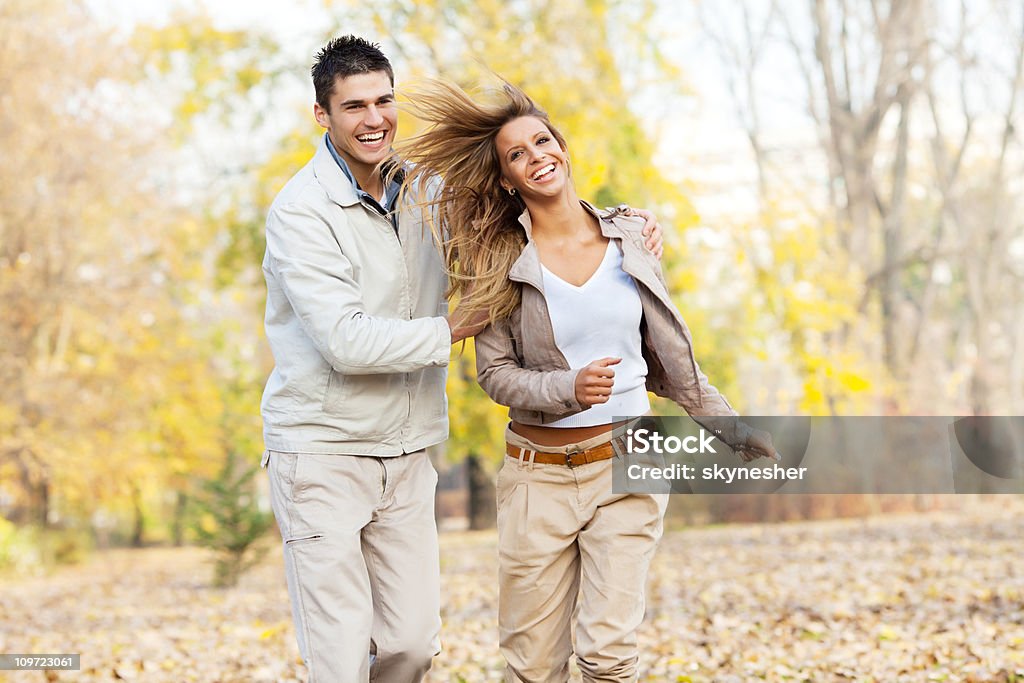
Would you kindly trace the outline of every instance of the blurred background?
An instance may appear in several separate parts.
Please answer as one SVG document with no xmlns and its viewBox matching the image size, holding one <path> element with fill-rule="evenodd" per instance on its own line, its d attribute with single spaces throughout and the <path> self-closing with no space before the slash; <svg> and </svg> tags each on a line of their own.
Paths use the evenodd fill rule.
<svg viewBox="0 0 1024 683">
<path fill-rule="evenodd" d="M 0 582 L 0 653 L 82 653 L 82 672 L 31 672 L 12 680 L 303 681 L 265 486 L 258 399 L 273 363 L 263 336 L 263 222 L 275 193 L 311 156 L 320 133 L 313 120 L 309 66 L 329 37 L 352 32 L 379 41 L 395 65 L 398 91 L 422 76 L 442 75 L 471 88 L 500 75 L 525 87 L 568 137 L 579 195 L 605 207 L 623 202 L 655 210 L 666 233 L 666 280 L 695 337 L 696 355 L 710 378 L 744 415 L 989 416 L 1024 412 L 1024 5 L 1011 0 L 504 0 L 246 1 L 4 0 L 0 5 Z M 966 480 L 975 495 L 677 495 L 649 578 L 647 616 L 640 630 L 642 680 L 706 683 L 806 680 L 951 680 L 1007 683 L 1024 679 L 1024 577 L 1018 564 L 1024 501 L 981 477 Z M 432 454 L 438 467 L 444 631 L 431 681 L 498 681 L 503 664 L 496 645 L 496 542 L 494 524 L 493 484 L 507 415 L 475 385 L 473 345 L 453 349 L 448 388 L 452 438 Z M 899 454 L 877 477 L 915 477 Z M 404 116 L 400 131 L 410 135 L 419 124 Z"/>
<path fill-rule="evenodd" d="M 1024 7 L 998 0 L 828 2 L 603 0 L 560 2 L 204 2 L 158 3 L 5 0 L 0 18 L 0 566 L 40 564 L 96 547 L 188 543 L 218 526 L 208 507 L 212 485 L 236 482 L 257 464 L 262 449 L 258 401 L 272 362 L 262 336 L 263 216 L 276 191 L 308 160 L 320 131 L 313 123 L 308 69 L 316 49 L 332 36 L 353 32 L 379 41 L 394 63 L 398 89 L 422 76 L 444 75 L 470 88 L 503 75 L 537 98 L 567 135 L 581 196 L 607 207 L 622 202 L 655 210 L 666 231 L 666 278 L 693 333 L 702 368 L 744 415 L 1014 415 L 1024 410 L 1024 217 L 1021 188 L 1024 177 Z M 443 475 L 438 510 L 444 528 L 494 523 L 489 483 L 500 459 L 504 414 L 475 385 L 472 344 L 454 350 L 449 385 L 453 437 L 434 455 Z M 766 501 L 691 498 L 682 503 L 690 521 L 807 516 L 882 509 L 884 501 Z M 259 476 L 235 491 L 265 513 Z M 410 134 L 419 124 L 404 117 L 400 131 Z"/>
<path fill-rule="evenodd" d="M 273 362 L 263 337 L 263 220 L 276 191 L 311 157 L 318 137 L 308 70 L 317 49 L 330 37 L 353 32 L 380 42 L 395 65 L 398 91 L 418 77 L 440 74 L 471 88 L 501 75 L 523 86 L 550 114 L 569 140 L 579 194 L 605 207 L 623 202 L 655 210 L 666 233 L 666 279 L 694 335 L 702 369 L 742 413 L 753 415 L 994 415 L 1024 411 L 1024 199 L 1024 7 L 1008 0 L 863 0 L 671 2 L 667 0 L 376 0 L 372 3 L 240 1 L 153 3 L 106 0 L 3 0 L 0 17 L 0 568 L 29 571 L 81 557 L 94 547 L 219 543 L 268 531 L 268 507 L 256 469 L 262 449 L 258 398 Z M 476 387 L 472 344 L 454 349 L 448 384 L 452 439 L 434 455 L 442 475 L 437 514 L 444 529 L 493 525 L 492 478 L 500 460 L 505 413 Z M 781 520 L 960 505 L 961 498 L 678 496 L 672 518 L 690 522 Z M 407 135 L 418 125 L 406 116 L 400 126 Z"/>
</svg>

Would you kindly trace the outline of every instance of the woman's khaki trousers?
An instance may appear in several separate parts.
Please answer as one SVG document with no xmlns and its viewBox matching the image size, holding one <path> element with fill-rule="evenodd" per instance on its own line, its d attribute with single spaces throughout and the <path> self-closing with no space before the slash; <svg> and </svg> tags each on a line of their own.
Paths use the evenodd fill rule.
<svg viewBox="0 0 1024 683">
<path fill-rule="evenodd" d="M 645 612 L 644 588 L 649 566 L 662 532 L 667 494 L 612 493 L 613 458 L 572 468 L 563 465 L 530 463 L 529 451 L 558 452 L 588 448 L 609 440 L 609 435 L 561 448 L 541 447 L 507 429 L 506 439 L 510 445 L 523 449 L 521 458 L 506 457 L 497 482 L 499 550 L 499 644 L 507 663 L 505 678 L 509 683 L 551 683 L 569 680 L 569 658 L 574 650 L 584 681 L 637 681 L 637 631 Z"/>
</svg>

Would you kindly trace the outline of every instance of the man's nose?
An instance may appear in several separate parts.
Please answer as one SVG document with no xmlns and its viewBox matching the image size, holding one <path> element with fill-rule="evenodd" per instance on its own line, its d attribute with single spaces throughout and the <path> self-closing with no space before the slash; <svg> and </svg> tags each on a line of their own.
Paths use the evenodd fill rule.
<svg viewBox="0 0 1024 683">
<path fill-rule="evenodd" d="M 375 105 L 371 105 L 366 108 L 366 113 L 364 117 L 364 124 L 370 127 L 375 127 L 380 125 L 383 123 L 384 119 L 379 110 Z"/>
</svg>

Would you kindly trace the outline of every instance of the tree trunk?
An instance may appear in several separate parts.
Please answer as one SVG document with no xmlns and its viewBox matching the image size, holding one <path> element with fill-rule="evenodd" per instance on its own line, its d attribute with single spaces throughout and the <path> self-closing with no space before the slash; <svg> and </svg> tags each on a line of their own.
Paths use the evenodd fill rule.
<svg viewBox="0 0 1024 683">
<path fill-rule="evenodd" d="M 468 494 L 468 507 L 469 529 L 476 530 L 495 528 L 496 523 L 496 505 L 494 483 L 481 464 L 478 456 L 472 454 L 467 456 L 466 463 Z"/>
<path fill-rule="evenodd" d="M 141 548 L 143 545 L 145 527 L 143 512 L 142 508 L 141 493 L 137 486 L 132 485 L 132 497 L 134 517 L 134 526 L 131 541 L 131 546 L 135 548 Z"/>
<path fill-rule="evenodd" d="M 48 477 L 44 472 L 39 485 L 39 523 L 44 528 L 50 528 L 50 511 L 51 485 Z"/>
<path fill-rule="evenodd" d="M 183 546 L 184 519 L 187 506 L 188 498 L 184 492 L 177 492 L 172 525 L 172 540 L 174 547 L 179 547 Z"/>
</svg>

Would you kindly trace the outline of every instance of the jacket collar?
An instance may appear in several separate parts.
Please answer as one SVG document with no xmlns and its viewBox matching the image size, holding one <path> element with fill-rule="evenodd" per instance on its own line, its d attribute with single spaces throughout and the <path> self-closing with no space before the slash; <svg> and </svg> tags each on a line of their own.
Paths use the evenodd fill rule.
<svg viewBox="0 0 1024 683">
<path fill-rule="evenodd" d="M 336 162 L 327 146 L 325 135 L 318 146 L 312 162 L 314 174 L 332 202 L 344 207 L 348 207 L 359 203 L 359 199 L 351 182 Z"/>
<path fill-rule="evenodd" d="M 599 223 L 603 236 L 611 238 L 621 238 L 623 235 L 621 228 L 615 224 L 614 218 L 619 215 L 618 210 L 613 210 L 602 212 L 585 200 L 579 199 L 581 206 L 589 213 L 599 219 Z M 532 243 L 532 221 L 528 209 L 524 209 L 522 213 L 519 215 L 518 220 L 524 229 L 528 241 Z"/>
<path fill-rule="evenodd" d="M 518 218 L 519 223 L 523 226 L 527 238 L 527 242 L 520 255 L 510 269 L 508 276 L 510 280 L 524 282 L 533 286 L 543 292 L 540 257 L 532 237 L 532 221 L 528 210 L 524 209 Z M 621 240 L 624 236 L 623 229 L 615 223 L 615 218 L 618 214 L 614 212 L 602 212 L 585 200 L 580 200 L 580 203 L 586 211 L 597 218 L 603 237 Z"/>
</svg>

